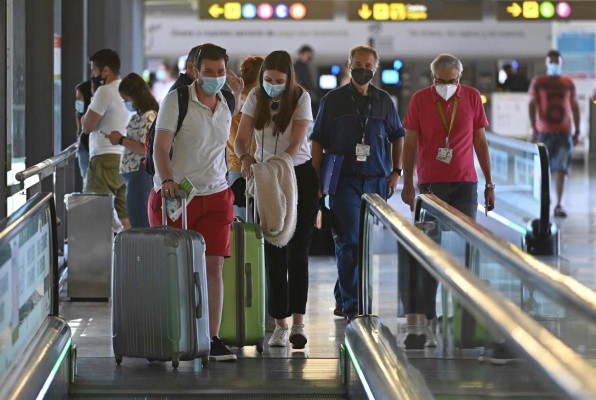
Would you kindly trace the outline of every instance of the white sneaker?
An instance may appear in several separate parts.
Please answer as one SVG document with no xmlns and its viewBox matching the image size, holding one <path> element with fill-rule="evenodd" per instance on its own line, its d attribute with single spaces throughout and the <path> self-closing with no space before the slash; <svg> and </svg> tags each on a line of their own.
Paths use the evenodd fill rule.
<svg viewBox="0 0 596 400">
<path fill-rule="evenodd" d="M 281 327 L 277 325 L 271 337 L 268 342 L 269 347 L 285 347 L 287 346 L 288 336 L 288 329 L 286 328 Z"/>
<path fill-rule="evenodd" d="M 304 324 L 294 324 L 291 329 L 291 332 L 289 338 L 290 343 L 292 343 L 294 349 L 303 349 L 307 343 L 307 339 L 304 333 Z"/>
<path fill-rule="evenodd" d="M 426 327 L 425 332 L 426 341 L 425 342 L 425 347 L 437 347 L 437 341 L 435 337 L 437 323 L 435 321 L 437 320 L 429 320 Z"/>
</svg>

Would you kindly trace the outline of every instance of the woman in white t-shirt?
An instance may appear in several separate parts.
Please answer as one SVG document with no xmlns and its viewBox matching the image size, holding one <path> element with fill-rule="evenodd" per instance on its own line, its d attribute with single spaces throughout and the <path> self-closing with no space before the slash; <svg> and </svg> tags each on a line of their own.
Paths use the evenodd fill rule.
<svg viewBox="0 0 596 400">
<path fill-rule="evenodd" d="M 118 89 L 128 111 L 135 113 L 131 118 L 127 126 L 125 135 L 117 131 L 112 131 L 108 136 L 111 143 L 115 145 L 119 144 L 125 148 L 121 158 L 120 173 L 126 186 L 126 201 L 131 227 L 149 227 L 147 207 L 150 192 L 153 186 L 152 178 L 147 172 L 142 162 L 145 151 L 146 134 L 156 118 L 159 107 L 157 102 L 152 95 L 149 87 L 142 77 L 135 73 L 131 73 L 122 79 Z"/>
<path fill-rule="evenodd" d="M 262 163 L 284 151 L 292 157 L 295 171 L 298 191 L 297 218 L 296 230 L 290 242 L 285 247 L 277 247 L 265 241 L 265 258 L 268 276 L 268 309 L 271 316 L 276 319 L 276 327 L 269 341 L 269 346 L 286 347 L 288 338 L 295 349 L 303 349 L 307 341 L 303 324 L 308 292 L 308 257 L 313 227 L 318 209 L 317 202 L 319 185 L 317 175 L 311 163 L 310 148 L 306 135 L 309 125 L 313 120 L 310 97 L 307 91 L 296 83 L 292 59 L 288 53 L 280 50 L 272 52 L 265 58 L 259 74 L 259 85 L 250 92 L 242 109 L 242 115 L 234 148 L 240 161 L 243 175 L 247 176 L 251 174 L 250 166 L 255 163 Z M 254 155 L 249 152 L 252 134 L 257 145 Z M 290 333 L 285 319 L 292 315 L 293 324 Z"/>
</svg>

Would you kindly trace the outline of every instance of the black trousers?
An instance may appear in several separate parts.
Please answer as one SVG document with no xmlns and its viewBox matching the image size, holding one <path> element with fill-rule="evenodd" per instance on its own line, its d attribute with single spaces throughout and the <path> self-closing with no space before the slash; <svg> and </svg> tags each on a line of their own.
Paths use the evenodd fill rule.
<svg viewBox="0 0 596 400">
<path fill-rule="evenodd" d="M 404 249 L 398 246 L 398 279 L 399 295 L 404 307 L 405 314 L 425 314 L 429 320 L 436 316 L 436 298 L 438 283 L 434 277 L 415 261 L 413 257 Z M 459 183 L 445 183 L 420 185 L 420 193 L 431 193 L 468 216 L 475 220 L 477 204 L 477 184 L 470 182 L 463 182 Z M 436 227 L 436 232 L 426 233 L 440 244 L 440 228 Z"/>
<path fill-rule="evenodd" d="M 308 292 L 308 263 L 309 249 L 312 237 L 312 232 L 318 210 L 318 177 L 310 161 L 295 167 L 298 191 L 297 218 L 296 230 L 290 242 L 285 247 L 277 247 L 265 241 L 265 259 L 267 271 L 268 308 L 271 317 L 277 319 L 283 319 L 294 314 L 305 314 Z"/>
</svg>

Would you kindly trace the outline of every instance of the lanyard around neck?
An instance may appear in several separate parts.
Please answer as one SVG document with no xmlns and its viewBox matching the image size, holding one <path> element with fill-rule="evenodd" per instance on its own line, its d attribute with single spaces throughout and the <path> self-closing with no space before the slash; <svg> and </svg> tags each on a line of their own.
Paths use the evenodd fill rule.
<svg viewBox="0 0 596 400">
<path fill-rule="evenodd" d="M 450 146 L 449 145 L 449 139 L 451 131 L 453 126 L 458 105 L 459 98 L 457 96 L 454 100 L 454 103 L 452 111 L 451 119 L 449 125 L 447 123 L 445 114 L 439 101 L 436 102 L 439 113 L 443 124 L 446 131 L 446 147 Z"/>
<path fill-rule="evenodd" d="M 366 127 L 370 118 L 372 114 L 372 94 L 369 94 L 368 98 L 365 104 L 365 109 L 366 115 L 363 116 L 358 105 L 358 103 L 353 93 L 351 91 L 351 97 L 357 113 L 359 121 L 362 131 L 362 139 L 361 141 L 364 145 L 365 138 Z"/>
</svg>

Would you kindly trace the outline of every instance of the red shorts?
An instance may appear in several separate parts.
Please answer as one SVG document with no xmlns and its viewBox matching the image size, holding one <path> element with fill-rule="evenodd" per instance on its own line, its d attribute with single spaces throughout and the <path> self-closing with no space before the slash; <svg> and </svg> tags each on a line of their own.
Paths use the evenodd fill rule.
<svg viewBox="0 0 596 400">
<path fill-rule="evenodd" d="M 233 204 L 233 192 L 229 189 L 217 193 L 204 196 L 196 196 L 188 205 L 187 213 L 188 221 L 187 225 L 189 230 L 193 230 L 198 232 L 204 237 L 206 244 L 206 256 L 219 256 L 228 257 L 231 255 L 230 242 L 230 226 L 234 219 Z M 162 201 L 161 194 L 151 190 L 148 205 L 148 209 L 149 221 L 151 226 L 157 226 L 162 225 Z M 173 222 L 168 216 L 168 225 L 174 227 L 181 228 L 182 222 L 182 217 Z"/>
</svg>

